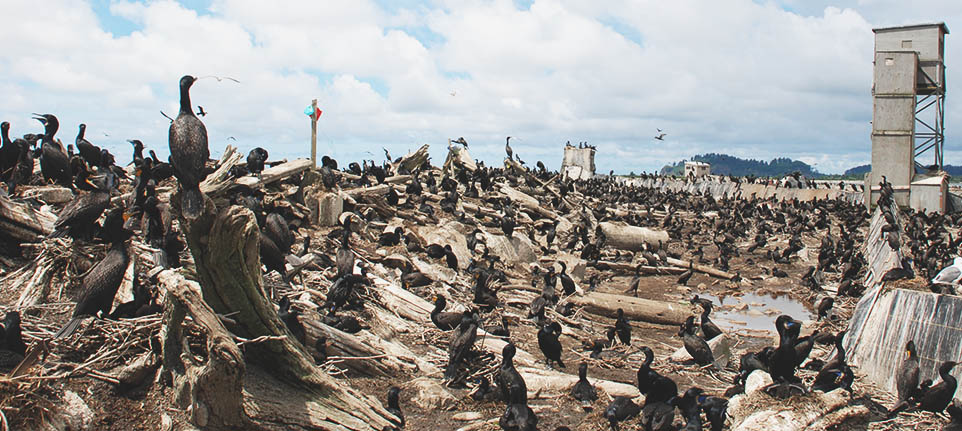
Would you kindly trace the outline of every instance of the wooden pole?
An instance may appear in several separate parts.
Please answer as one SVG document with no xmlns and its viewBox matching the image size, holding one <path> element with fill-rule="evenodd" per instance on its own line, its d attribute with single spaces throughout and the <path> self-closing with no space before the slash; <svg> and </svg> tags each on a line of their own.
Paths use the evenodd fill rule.
<svg viewBox="0 0 962 431">
<path fill-rule="evenodd" d="M 316 156 L 317 127 L 317 119 L 314 114 L 317 112 L 317 99 L 313 99 L 312 102 L 311 127 L 311 156 L 312 168 L 317 169 Z"/>
</svg>

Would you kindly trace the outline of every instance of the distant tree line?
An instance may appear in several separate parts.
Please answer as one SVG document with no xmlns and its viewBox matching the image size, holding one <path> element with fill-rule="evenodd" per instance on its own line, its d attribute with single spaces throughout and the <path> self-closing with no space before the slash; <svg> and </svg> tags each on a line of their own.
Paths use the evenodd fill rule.
<svg viewBox="0 0 962 431">
<path fill-rule="evenodd" d="M 753 175 L 758 177 L 783 176 L 797 172 L 809 178 L 819 178 L 823 175 L 804 162 L 785 158 L 775 158 L 768 162 L 752 159 L 744 159 L 724 154 L 710 153 L 692 157 L 692 161 L 704 162 L 711 164 L 711 173 L 717 175 L 749 176 Z M 683 175 L 685 159 L 662 168 L 661 173 L 667 175 Z"/>
</svg>

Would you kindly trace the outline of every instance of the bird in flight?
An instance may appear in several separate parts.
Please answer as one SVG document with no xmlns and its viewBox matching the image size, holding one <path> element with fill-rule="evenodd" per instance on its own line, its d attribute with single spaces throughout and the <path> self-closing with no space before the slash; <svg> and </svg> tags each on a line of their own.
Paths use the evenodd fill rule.
<svg viewBox="0 0 962 431">
<path fill-rule="evenodd" d="M 197 111 L 196 115 L 203 117 L 207 115 L 207 112 L 205 112 L 202 106 L 198 105 L 198 113 Z"/>
<path fill-rule="evenodd" d="M 666 136 L 666 133 L 660 133 L 653 138 L 660 141 L 663 141 L 665 136 Z M 660 132 L 660 129 L 659 130 Z"/>
<path fill-rule="evenodd" d="M 230 136 L 226 139 L 231 140 L 237 141 L 236 140 L 236 138 L 232 136 Z"/>
</svg>

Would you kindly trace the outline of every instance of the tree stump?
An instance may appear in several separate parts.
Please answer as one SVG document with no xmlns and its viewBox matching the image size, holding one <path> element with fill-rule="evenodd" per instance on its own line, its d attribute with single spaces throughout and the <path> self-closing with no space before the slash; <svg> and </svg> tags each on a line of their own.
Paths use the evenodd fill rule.
<svg viewBox="0 0 962 431">
<path fill-rule="evenodd" d="M 190 223 L 181 216 L 180 223 L 196 266 L 196 272 L 204 302 L 217 314 L 232 314 L 226 329 L 238 336 L 249 339 L 283 336 L 245 345 L 244 358 L 278 381 L 288 386 L 292 396 L 312 399 L 320 408 L 323 422 L 331 428 L 355 430 L 380 430 L 393 425 L 391 416 L 379 403 L 356 392 L 342 382 L 337 382 L 314 365 L 313 359 L 289 332 L 265 294 L 259 256 L 258 228 L 252 211 L 239 206 L 232 206 L 218 210 L 210 199 L 205 199 L 205 214 Z M 231 352 L 226 345 L 215 345 L 210 354 L 230 357 Z M 209 379 L 194 383 L 226 384 L 225 380 Z M 177 361 L 165 354 L 165 368 L 170 361 L 176 367 Z M 240 387 L 230 387 L 230 391 L 240 397 Z M 207 392 L 225 391 L 225 389 L 208 388 Z"/>
</svg>

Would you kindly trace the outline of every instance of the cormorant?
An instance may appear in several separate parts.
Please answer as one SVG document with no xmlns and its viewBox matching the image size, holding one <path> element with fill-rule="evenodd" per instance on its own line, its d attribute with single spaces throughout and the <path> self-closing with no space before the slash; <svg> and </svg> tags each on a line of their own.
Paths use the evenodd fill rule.
<svg viewBox="0 0 962 431">
<path fill-rule="evenodd" d="M 144 160 L 143 152 L 144 148 L 142 141 L 134 139 L 126 141 L 133 145 L 133 151 L 132 162 L 136 167 L 140 167 Z"/>
<path fill-rule="evenodd" d="M 919 409 L 938 413 L 943 411 L 949 404 L 953 398 L 957 387 L 957 379 L 949 373 L 957 362 L 947 361 L 942 363 L 938 370 L 942 381 L 928 389 L 921 397 L 919 405 Z"/>
<path fill-rule="evenodd" d="M 699 403 L 703 411 L 708 419 L 711 426 L 711 431 L 720 431 L 723 429 L 727 414 L 728 400 L 724 398 L 711 396 L 709 397 L 699 397 Z"/>
<path fill-rule="evenodd" d="M 297 341 L 298 340 L 302 345 L 306 346 L 306 332 L 304 326 L 299 320 L 300 312 L 292 308 L 289 297 L 285 296 L 280 299 L 279 305 L 278 316 Z"/>
<path fill-rule="evenodd" d="M 573 387 L 570 392 L 571 397 L 581 402 L 583 407 L 586 411 L 591 409 L 591 404 L 598 399 L 597 391 L 593 385 L 588 381 L 586 375 L 587 375 L 588 363 L 582 362 L 579 367 L 579 379 Z"/>
<path fill-rule="evenodd" d="M 275 244 L 282 255 L 286 255 L 290 254 L 294 239 L 287 222 L 284 217 L 276 212 L 271 212 L 266 216 L 263 231 Z"/>
<path fill-rule="evenodd" d="M 797 383 L 798 379 L 795 375 L 795 369 L 797 362 L 797 354 L 794 347 L 800 328 L 800 322 L 796 321 L 787 315 L 780 315 L 776 320 L 776 329 L 779 335 L 779 345 L 774 352 L 772 362 L 770 365 L 770 373 L 775 383 Z"/>
<path fill-rule="evenodd" d="M 452 248 L 449 244 L 444 246 L 444 255 L 447 266 L 451 269 L 458 273 L 459 268 L 457 255 L 454 253 Z"/>
<path fill-rule="evenodd" d="M 5 317 L 3 326 L 0 326 L 0 370 L 4 371 L 8 371 L 16 367 L 23 361 L 26 350 L 26 345 L 22 338 L 20 314 L 16 311 L 9 311 Z"/>
<path fill-rule="evenodd" d="M 712 305 L 711 301 L 705 300 L 699 303 L 701 304 L 703 310 L 700 316 L 700 321 L 702 332 L 706 341 L 715 338 L 723 333 L 715 323 L 711 321 L 709 316 L 712 310 L 713 305 Z"/>
<path fill-rule="evenodd" d="M 685 430 L 698 431 L 702 430 L 702 423 L 698 400 L 702 395 L 702 389 L 695 387 L 691 387 L 680 397 L 674 399 L 674 404 L 681 412 L 682 416 L 686 422 Z"/>
<path fill-rule="evenodd" d="M 93 167 L 102 165 L 102 157 L 101 149 L 97 147 L 84 138 L 86 125 L 82 123 L 79 126 L 78 134 L 75 140 L 75 143 L 79 154 L 89 166 Z"/>
<path fill-rule="evenodd" d="M 506 150 L 507 157 L 509 160 L 513 158 L 513 153 L 512 149 L 509 144 L 509 142 L 511 138 L 509 135 L 506 139 L 505 152 Z"/>
<path fill-rule="evenodd" d="M 962 408 L 958 404 L 953 402 L 946 408 L 946 412 L 950 415 L 951 421 L 943 427 L 942 431 L 962 431 Z"/>
<path fill-rule="evenodd" d="M 899 369 L 896 379 L 898 398 L 899 402 L 907 401 L 912 398 L 917 397 L 919 388 L 920 372 L 919 361 L 914 340 L 910 340 L 907 344 L 905 350 L 905 359 Z"/>
<path fill-rule="evenodd" d="M 681 274 L 677 280 L 678 284 L 686 286 L 689 280 L 693 274 L 693 262 L 689 261 L 689 268 L 685 272 Z"/>
<path fill-rule="evenodd" d="M 505 412 L 499 420 L 499 425 L 503 431 L 537 431 L 538 418 L 532 409 L 525 403 L 509 403 L 506 408 Z"/>
<path fill-rule="evenodd" d="M 17 164 L 20 154 L 20 147 L 10 140 L 9 133 L 10 123 L 5 121 L 0 124 L 0 179 L 8 181 L 13 172 L 12 170 Z"/>
<path fill-rule="evenodd" d="M 68 336 L 74 331 L 85 316 L 96 316 L 98 311 L 106 317 L 109 313 L 116 292 L 123 280 L 125 272 L 130 260 L 125 241 L 130 237 L 131 232 L 123 228 L 124 220 L 126 216 L 121 208 L 113 208 L 107 214 L 103 227 L 103 234 L 106 240 L 111 243 L 111 248 L 102 260 L 88 271 L 81 284 L 81 295 L 74 310 L 71 320 L 56 334 L 54 338 L 62 338 Z"/>
<path fill-rule="evenodd" d="M 617 316 L 616 321 L 614 326 L 617 335 L 622 344 L 630 345 L 631 333 L 631 327 L 629 322 L 627 318 L 625 317 L 623 309 L 619 308 L 617 311 Z"/>
<path fill-rule="evenodd" d="M 645 431 L 667 431 L 671 429 L 674 418 L 674 407 L 666 401 L 653 402 L 649 403 L 646 398 L 645 405 L 642 410 L 642 426 Z"/>
<path fill-rule="evenodd" d="M 355 262 L 355 256 L 350 247 L 351 219 L 352 218 L 348 217 L 344 219 L 343 230 L 343 234 L 341 244 L 336 253 L 337 277 L 339 278 L 352 273 Z"/>
<path fill-rule="evenodd" d="M 608 406 L 605 410 L 604 417 L 608 420 L 612 431 L 617 431 L 620 429 L 617 423 L 625 421 L 638 415 L 641 411 L 641 407 L 634 403 L 631 398 L 624 396 L 617 396 Z"/>
<path fill-rule="evenodd" d="M 686 350 L 699 365 L 707 365 L 714 362 L 713 354 L 707 342 L 695 333 L 694 324 L 694 316 L 689 316 L 681 327 L 678 335 L 683 338 L 684 346 Z"/>
<path fill-rule="evenodd" d="M 110 191 L 113 187 L 114 178 L 112 172 L 107 172 L 103 178 L 103 183 L 98 185 L 91 182 L 85 167 L 81 167 L 76 182 L 79 188 L 87 191 L 87 193 L 79 195 L 69 202 L 60 212 L 54 226 L 54 231 L 48 236 L 53 239 L 70 235 L 73 239 L 81 239 L 88 240 L 93 236 L 95 223 L 110 204 Z"/>
<path fill-rule="evenodd" d="M 495 375 L 495 382 L 500 390 L 503 399 L 510 404 L 518 403 L 527 404 L 527 388 L 524 380 L 514 366 L 513 362 L 513 358 L 516 352 L 516 348 L 513 343 L 509 342 L 503 347 L 502 354 L 502 362 Z"/>
<path fill-rule="evenodd" d="M 558 275 L 558 279 L 559 279 L 563 289 L 565 295 L 571 295 L 575 293 L 575 284 L 573 280 L 566 272 L 566 263 L 563 261 L 558 261 L 561 266 L 561 271 Z"/>
<path fill-rule="evenodd" d="M 496 388 L 492 388 L 488 379 L 486 376 L 481 376 L 476 379 L 477 386 L 473 392 L 471 392 L 470 396 L 473 400 L 481 402 L 495 401 L 500 400 L 500 391 Z"/>
<path fill-rule="evenodd" d="M 247 157 L 247 169 L 252 175 L 259 176 L 264 169 L 265 163 L 268 158 L 268 151 L 260 147 L 256 147 L 250 151 Z"/>
<path fill-rule="evenodd" d="M 388 405 L 386 409 L 387 411 L 395 416 L 399 419 L 399 428 L 404 428 L 405 420 L 402 412 L 399 406 L 399 395 L 401 390 L 398 386 L 393 386 L 389 388 L 387 396 L 387 403 Z"/>
<path fill-rule="evenodd" d="M 562 330 L 561 325 L 557 322 L 552 322 L 542 327 L 537 334 L 538 343 L 539 347 L 546 359 L 546 362 L 550 368 L 552 362 L 557 362 L 561 368 L 566 368 L 561 358 L 562 346 L 559 340 Z"/>
<path fill-rule="evenodd" d="M 453 337 L 449 349 L 449 361 L 444 372 L 444 378 L 447 380 L 452 380 L 456 377 L 459 364 L 465 360 L 469 351 L 473 348 L 477 335 L 478 324 L 470 313 L 463 313 L 462 319 L 454 338 Z"/>
<path fill-rule="evenodd" d="M 194 115 L 190 101 L 189 90 L 196 79 L 188 74 L 181 78 L 179 83 L 180 95 L 180 108 L 178 116 L 171 124 L 169 130 L 169 140 L 170 160 L 182 190 L 182 200 L 181 209 L 184 216 L 188 219 L 196 219 L 202 214 L 204 206 L 203 195 L 198 186 L 207 176 L 206 165 L 209 155 L 207 131 L 202 121 Z"/>
<path fill-rule="evenodd" d="M 61 185 L 70 186 L 72 179 L 72 175 L 69 166 L 69 159 L 67 154 L 61 144 L 54 140 L 54 136 L 59 128 L 59 121 L 53 114 L 35 114 L 34 119 L 39 121 L 44 125 L 45 131 L 42 139 L 40 157 L 41 171 L 45 181 L 53 181 Z"/>
<path fill-rule="evenodd" d="M 460 323 L 464 313 L 458 312 L 442 312 L 446 306 L 446 299 L 442 294 L 435 297 L 434 305 L 435 306 L 430 315 L 432 321 L 437 328 L 443 331 L 449 331 L 457 328 Z"/>
</svg>

